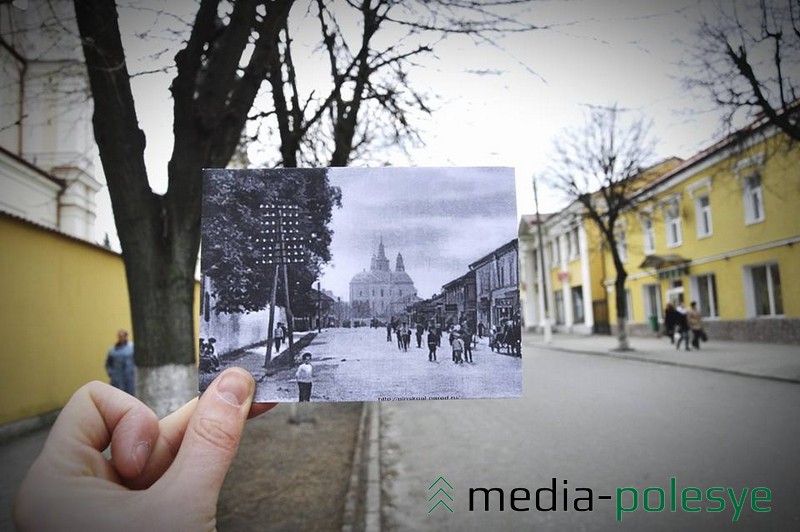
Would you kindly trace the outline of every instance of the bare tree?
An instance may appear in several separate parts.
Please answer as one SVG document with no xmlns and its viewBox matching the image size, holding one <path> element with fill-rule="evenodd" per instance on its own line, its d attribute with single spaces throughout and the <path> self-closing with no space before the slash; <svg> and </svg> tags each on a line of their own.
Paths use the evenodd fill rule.
<svg viewBox="0 0 800 532">
<path fill-rule="evenodd" d="M 618 223 L 625 212 L 635 208 L 633 198 L 641 183 L 638 178 L 654 154 L 654 143 L 650 136 L 648 123 L 642 117 L 624 121 L 621 110 L 615 105 L 609 107 L 590 108 L 583 126 L 566 130 L 556 142 L 554 159 L 547 176 L 548 183 L 565 194 L 568 199 L 579 202 L 584 207 L 584 215 L 594 223 L 615 266 L 615 291 L 618 349 L 623 350 L 629 349 L 626 327 L 627 318 L 625 288 L 627 273 L 618 245 Z"/>
<path fill-rule="evenodd" d="M 391 0 L 350 0 L 346 2 L 277 0 L 201 0 L 185 43 L 175 57 L 175 77 L 170 89 L 174 103 L 174 149 L 168 165 L 169 190 L 163 195 L 151 191 L 144 161 L 145 136 L 138 124 L 115 3 L 101 0 L 75 0 L 75 9 L 95 106 L 93 126 L 107 180 L 125 264 L 137 351 L 140 396 L 162 415 L 196 393 L 192 310 L 194 273 L 200 238 L 201 168 L 226 166 L 236 152 L 249 120 L 262 119 L 268 130 L 277 133 L 278 164 L 289 167 L 300 164 L 343 165 L 384 141 L 396 143 L 416 138 L 409 114 L 415 111 L 430 112 L 422 94 L 412 88 L 407 75 L 416 57 L 430 53 L 443 34 L 459 33 L 486 40 L 498 31 L 523 31 L 531 29 L 510 11 L 528 0 L 463 0 L 399 2 Z M 293 53 L 290 14 L 297 5 L 313 16 L 320 29 L 321 46 L 330 64 L 330 90 L 324 94 L 302 91 Z M 348 38 L 336 21 L 358 13 L 359 38 Z M 405 35 L 384 36 L 378 44 L 378 31 L 392 26 L 405 29 Z"/>
<path fill-rule="evenodd" d="M 685 78 L 686 87 L 701 89 L 708 93 L 716 105 L 724 109 L 723 120 L 728 130 L 733 132 L 740 120 L 751 121 L 762 116 L 795 140 L 800 140 L 800 124 L 798 114 L 785 112 L 798 105 L 800 82 L 800 2 L 796 0 L 749 0 L 743 2 L 719 3 L 714 13 L 703 18 L 696 31 L 698 42 L 692 46 L 691 55 L 694 64 L 688 66 L 692 73 Z"/>
</svg>

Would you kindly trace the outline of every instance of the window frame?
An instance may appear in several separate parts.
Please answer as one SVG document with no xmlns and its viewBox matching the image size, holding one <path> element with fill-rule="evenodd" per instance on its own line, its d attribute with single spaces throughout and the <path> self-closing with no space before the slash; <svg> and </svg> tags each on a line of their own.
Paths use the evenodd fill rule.
<svg viewBox="0 0 800 532">
<path fill-rule="evenodd" d="M 700 306 L 700 312 L 704 319 L 715 319 L 719 318 L 718 290 L 716 280 L 716 274 L 713 272 L 698 274 L 690 277 L 690 286 L 693 300 L 697 301 Z M 710 282 L 706 281 L 706 297 L 709 303 L 708 315 L 704 313 L 701 294 L 700 278 L 708 278 Z"/>
<path fill-rule="evenodd" d="M 682 220 L 680 202 L 678 198 L 672 198 L 664 204 L 664 214 L 666 234 L 666 248 L 674 248 L 682 245 Z M 673 241 L 671 237 L 673 228 L 675 228 L 676 240 Z"/>
<path fill-rule="evenodd" d="M 748 318 L 778 318 L 786 316 L 784 307 L 781 287 L 779 263 L 775 261 L 748 265 L 743 267 L 745 286 L 745 300 Z M 755 280 L 752 273 L 759 268 L 765 268 L 767 292 L 767 299 L 769 307 L 769 314 L 759 314 L 757 302 Z M 776 303 L 775 281 L 773 277 L 773 267 L 777 270 L 778 284 L 778 295 L 781 309 L 779 313 Z"/>
<path fill-rule="evenodd" d="M 644 254 L 647 255 L 655 254 L 655 224 L 652 216 L 647 215 L 642 218 L 642 223 L 644 243 Z"/>
<path fill-rule="evenodd" d="M 713 222 L 710 199 L 710 194 L 705 193 L 695 197 L 696 223 L 696 234 L 698 239 L 708 238 L 708 237 L 713 236 Z M 702 206 L 702 202 L 704 199 L 708 202 L 706 206 Z M 705 224 L 707 218 L 707 231 L 705 226 Z"/>
<path fill-rule="evenodd" d="M 752 172 L 742 178 L 743 199 L 744 213 L 744 221 L 746 226 L 763 222 L 765 219 L 764 196 L 763 191 L 763 181 L 760 172 Z M 754 210 L 754 204 L 750 201 L 755 198 L 757 205 Z M 750 184 L 757 179 L 757 185 L 753 186 Z M 753 211 L 758 210 L 757 216 Z"/>
</svg>

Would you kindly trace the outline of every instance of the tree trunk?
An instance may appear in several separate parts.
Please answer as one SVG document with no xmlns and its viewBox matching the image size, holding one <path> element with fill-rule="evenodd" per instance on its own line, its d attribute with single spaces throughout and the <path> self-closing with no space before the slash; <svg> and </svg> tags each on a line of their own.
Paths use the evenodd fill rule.
<svg viewBox="0 0 800 532">
<path fill-rule="evenodd" d="M 125 259 L 131 310 L 134 327 L 135 354 L 137 366 L 137 396 L 161 417 L 174 410 L 197 395 L 197 374 L 194 349 L 195 339 L 193 308 L 194 285 L 193 268 L 181 267 L 181 261 L 173 258 L 171 252 L 151 252 L 142 257 L 139 253 L 136 260 L 131 259 L 131 254 L 124 255 Z"/>
<path fill-rule="evenodd" d="M 625 284 L 626 276 L 623 271 L 621 276 L 618 268 L 618 275 L 615 284 L 615 291 L 617 322 L 617 327 L 616 334 L 618 342 L 617 350 L 622 351 L 630 350 L 626 326 L 627 324 L 627 300 L 625 292 Z"/>
</svg>

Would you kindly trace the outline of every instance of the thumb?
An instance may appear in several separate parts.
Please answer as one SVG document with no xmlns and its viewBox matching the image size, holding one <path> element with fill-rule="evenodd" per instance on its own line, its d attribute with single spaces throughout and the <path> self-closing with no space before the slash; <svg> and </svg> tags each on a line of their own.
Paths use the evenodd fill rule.
<svg viewBox="0 0 800 532">
<path fill-rule="evenodd" d="M 194 501 L 215 511 L 217 498 L 228 469 L 237 451 L 254 392 L 255 384 L 250 373 L 238 368 L 232 368 L 225 371 L 210 385 L 199 399 L 196 409 L 189 422 L 179 450 L 173 463 L 161 480 L 167 489 L 191 494 Z"/>
</svg>

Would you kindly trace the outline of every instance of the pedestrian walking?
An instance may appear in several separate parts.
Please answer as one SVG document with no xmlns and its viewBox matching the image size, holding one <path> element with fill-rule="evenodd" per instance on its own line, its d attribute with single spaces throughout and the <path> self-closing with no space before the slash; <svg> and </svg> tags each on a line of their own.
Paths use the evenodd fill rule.
<svg viewBox="0 0 800 532">
<path fill-rule="evenodd" d="M 309 402 L 310 398 L 313 381 L 313 368 L 310 362 L 312 357 L 311 353 L 307 352 L 302 355 L 302 362 L 296 372 L 296 378 L 299 390 L 299 402 Z"/>
<path fill-rule="evenodd" d="M 478 332 L 478 337 L 482 339 L 484 335 L 485 330 L 485 326 L 483 322 L 481 320 L 478 324 L 477 328 Z"/>
<path fill-rule="evenodd" d="M 433 362 L 437 362 L 436 355 L 436 351 L 440 341 L 439 337 L 434 327 L 429 327 L 427 341 L 428 346 L 429 350 L 429 361 Z"/>
<path fill-rule="evenodd" d="M 677 327 L 679 334 L 679 338 L 676 344 L 676 349 L 680 349 L 681 343 L 684 343 L 686 351 L 690 351 L 689 342 L 689 328 L 686 309 L 683 305 L 682 301 L 680 301 L 676 309 L 677 313 Z"/>
<path fill-rule="evenodd" d="M 705 338 L 705 333 L 703 329 L 702 316 L 697 307 L 696 301 L 692 301 L 690 304 L 690 308 L 687 312 L 687 316 L 688 326 L 692 334 L 692 346 L 696 349 L 700 350 L 700 341 Z"/>
<path fill-rule="evenodd" d="M 393 323 L 392 322 L 388 322 L 386 325 L 387 342 L 391 342 L 391 336 Z"/>
<path fill-rule="evenodd" d="M 678 313 L 672 303 L 668 302 L 665 309 L 664 320 L 664 328 L 665 334 L 669 337 L 671 344 L 675 343 L 674 335 L 678 322 Z"/>
<path fill-rule="evenodd" d="M 424 327 L 421 323 L 417 323 L 416 326 L 416 335 L 417 347 L 420 348 L 422 347 L 422 339 L 424 332 Z"/>
<path fill-rule="evenodd" d="M 463 364 L 462 354 L 464 349 L 464 342 L 459 334 L 455 333 L 452 340 L 453 360 L 455 364 L 459 365 Z"/>
<path fill-rule="evenodd" d="M 275 346 L 276 354 L 280 349 L 281 345 L 286 335 L 286 331 L 282 323 L 283 322 L 278 322 L 276 328 L 275 328 L 273 337 Z"/>
<path fill-rule="evenodd" d="M 404 324 L 402 331 L 402 337 L 403 349 L 406 353 L 410 346 L 411 338 L 412 332 L 411 334 L 411 329 Z"/>
<path fill-rule="evenodd" d="M 464 344 L 464 360 L 468 363 L 473 363 L 472 351 L 472 347 L 473 335 L 469 328 L 466 328 L 462 337 Z"/>
<path fill-rule="evenodd" d="M 115 387 L 135 397 L 135 374 L 134 347 L 133 343 L 128 340 L 128 332 L 122 328 L 117 334 L 117 342 L 108 350 L 105 366 L 106 371 L 110 379 L 110 384 Z"/>
</svg>

